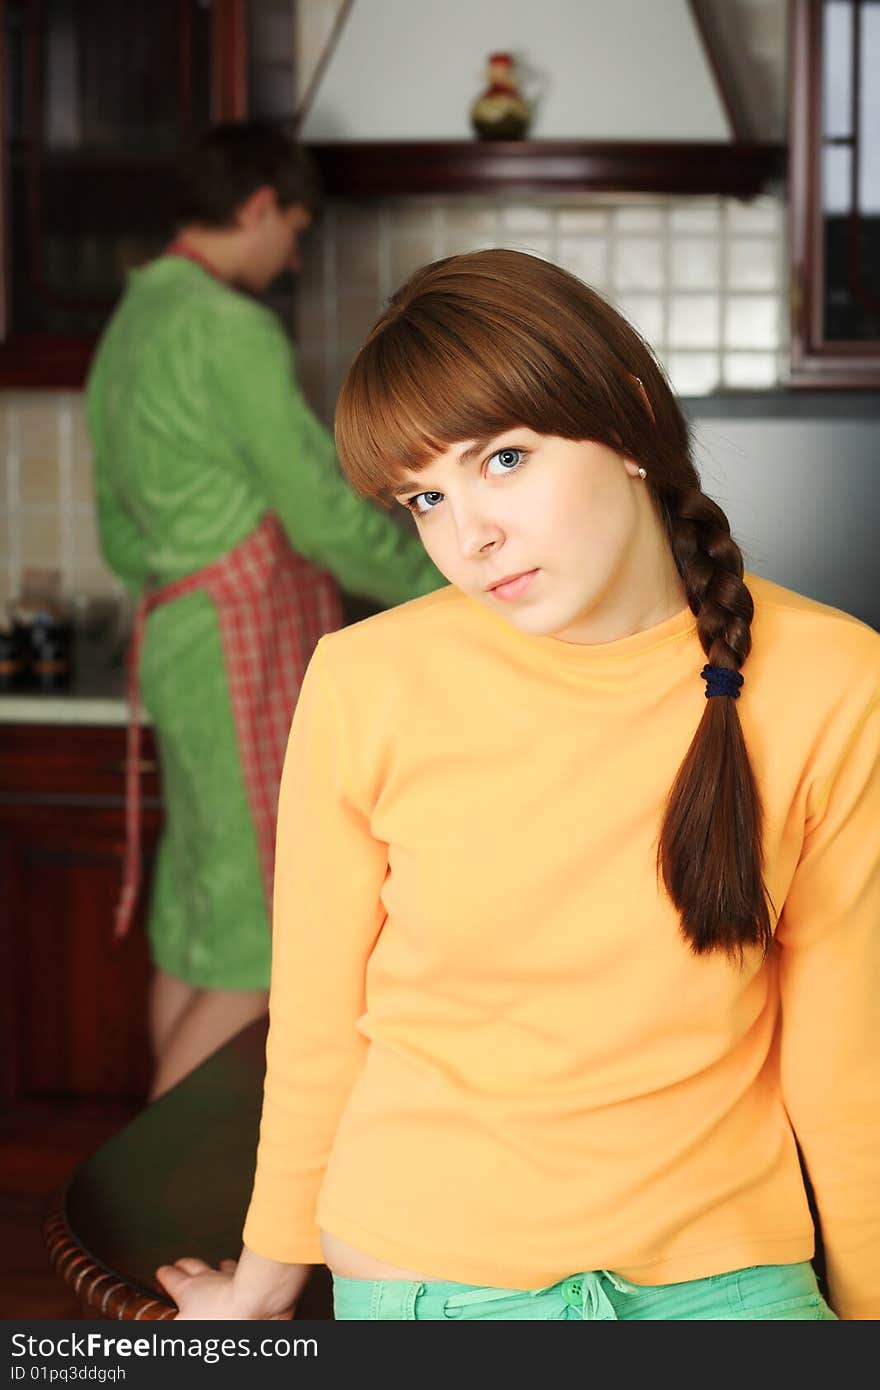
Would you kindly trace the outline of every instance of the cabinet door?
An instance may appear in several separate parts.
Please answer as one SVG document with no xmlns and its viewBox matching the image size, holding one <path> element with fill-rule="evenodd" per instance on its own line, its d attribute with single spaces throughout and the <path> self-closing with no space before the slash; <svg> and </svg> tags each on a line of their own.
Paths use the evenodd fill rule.
<svg viewBox="0 0 880 1390">
<path fill-rule="evenodd" d="M 880 4 L 875 0 L 794 0 L 791 10 L 790 202 L 792 259 L 792 369 L 795 385 L 877 386 L 880 382 Z"/>
<path fill-rule="evenodd" d="M 124 846 L 117 815 L 42 810 L 37 817 L 19 812 L 14 829 L 0 825 L 2 876 L 9 887 L 0 914 L 6 945 L 9 997 L 6 1010 L 12 1021 L 6 1085 L 8 1101 L 45 1101 L 53 1097 L 137 1100 L 145 1095 L 150 1069 L 147 1023 L 148 955 L 143 930 L 142 905 L 128 938 L 120 944 L 112 940 L 113 913 L 119 893 Z"/>
<path fill-rule="evenodd" d="M 153 853 L 160 825 L 155 753 L 148 730 L 144 739 L 143 814 L 144 889 L 130 934 L 122 944 L 111 939 L 114 911 L 121 885 L 125 845 L 124 784 L 125 729 L 0 725 L 0 1102 L 11 1103 L 45 1102 L 57 1098 L 87 1098 L 97 1101 L 142 1099 L 149 1077 L 147 1003 L 150 968 L 143 919 Z"/>
<path fill-rule="evenodd" d="M 172 235 L 176 213 L 176 169 L 180 149 L 212 122 L 246 115 L 249 9 L 244 0 L 153 0 L 135 5 L 112 0 L 0 0 L 0 85 L 4 94 L 0 123 L 0 385 L 78 386 L 83 382 L 94 343 L 124 283 L 126 272 L 154 256 Z M 263 14 L 267 0 L 258 0 L 256 14 Z"/>
<path fill-rule="evenodd" d="M 157 252 L 174 217 L 176 153 L 181 142 L 208 123 L 210 108 L 210 11 L 190 0 L 158 0 L 154 5 L 130 7 L 106 0 L 79 5 L 73 0 L 5 0 L 9 97 L 7 158 L 10 252 L 16 271 L 10 282 L 9 318 L 18 334 L 89 335 L 98 332 L 129 268 Z"/>
</svg>

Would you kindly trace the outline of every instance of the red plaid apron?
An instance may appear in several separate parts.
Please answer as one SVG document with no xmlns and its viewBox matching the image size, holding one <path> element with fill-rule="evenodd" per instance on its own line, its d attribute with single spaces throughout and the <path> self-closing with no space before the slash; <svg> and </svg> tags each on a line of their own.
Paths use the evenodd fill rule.
<svg viewBox="0 0 880 1390">
<path fill-rule="evenodd" d="M 139 890 L 141 874 L 139 773 L 141 728 L 139 702 L 139 670 L 146 619 L 154 607 L 195 591 L 207 591 L 216 608 L 245 784 L 256 831 L 263 879 L 271 919 L 277 801 L 282 767 L 290 725 L 306 666 L 320 637 L 344 624 L 340 596 L 331 576 L 293 552 L 280 523 L 273 514 L 267 512 L 257 529 L 226 554 L 197 572 L 143 595 L 137 610 L 129 654 L 128 681 L 129 714 L 126 779 L 126 851 L 123 886 L 115 921 L 115 937 L 127 934 Z"/>
</svg>

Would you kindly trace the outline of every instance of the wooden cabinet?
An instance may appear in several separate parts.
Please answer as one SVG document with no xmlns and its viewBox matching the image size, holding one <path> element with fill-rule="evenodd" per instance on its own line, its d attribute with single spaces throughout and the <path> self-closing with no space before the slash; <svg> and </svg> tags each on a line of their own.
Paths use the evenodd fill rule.
<svg viewBox="0 0 880 1390">
<path fill-rule="evenodd" d="M 293 7 L 289 0 L 163 0 L 131 5 L 114 0 L 0 0 L 0 83 L 5 95 L 0 121 L 0 386 L 81 386 L 95 342 L 124 283 L 126 272 L 156 255 L 174 232 L 178 159 L 181 149 L 211 122 L 253 115 L 289 117 L 293 109 Z"/>
<path fill-rule="evenodd" d="M 880 385 L 880 74 L 880 5 L 862 0 L 794 0 L 791 6 L 789 168 L 792 290 L 792 384 L 851 387 Z"/>
<path fill-rule="evenodd" d="M 112 940 L 113 912 L 120 886 L 125 842 L 124 793 L 125 728 L 0 724 L 0 1029 L 0 1104 L 11 1107 L 74 1099 L 110 1102 L 136 1100 L 144 1096 L 150 1072 L 147 1020 L 148 955 L 143 926 L 145 890 L 129 937 L 119 945 Z M 143 842 L 146 890 L 161 817 L 153 740 L 145 729 L 142 784 Z"/>
</svg>

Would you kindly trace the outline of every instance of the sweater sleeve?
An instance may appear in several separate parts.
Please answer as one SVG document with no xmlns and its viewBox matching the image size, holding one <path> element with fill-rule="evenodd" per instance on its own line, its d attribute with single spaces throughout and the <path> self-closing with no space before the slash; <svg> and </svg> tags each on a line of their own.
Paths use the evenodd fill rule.
<svg viewBox="0 0 880 1390">
<path fill-rule="evenodd" d="M 357 495 L 340 473 L 331 436 L 309 408 L 297 382 L 291 345 L 272 315 L 248 305 L 248 319 L 217 336 L 214 365 L 220 379 L 218 396 L 265 495 L 299 553 L 330 571 L 345 590 L 390 606 L 427 593 L 445 584 L 414 533 L 406 531 L 375 505 Z"/>
<path fill-rule="evenodd" d="M 267 1062 L 255 1181 L 244 1229 L 244 1244 L 263 1256 L 290 1263 L 319 1263 L 323 1260 L 315 1217 L 318 1193 L 340 1116 L 366 1055 L 367 1042 L 356 1028 L 364 1009 L 366 964 L 386 917 L 379 895 L 387 872 L 387 846 L 372 837 L 366 815 L 350 796 L 332 691 L 322 668 L 322 639 L 310 663 L 297 704 L 285 762 L 279 800 L 273 922 L 273 954 Z"/>
<path fill-rule="evenodd" d="M 803 849 L 778 927 L 782 1008 L 781 1070 L 784 1101 L 800 1145 L 815 1198 L 826 1256 L 830 1302 L 842 1319 L 880 1319 L 880 1031 L 877 1014 L 880 991 L 880 699 L 875 698 L 853 732 L 807 826 Z"/>
</svg>

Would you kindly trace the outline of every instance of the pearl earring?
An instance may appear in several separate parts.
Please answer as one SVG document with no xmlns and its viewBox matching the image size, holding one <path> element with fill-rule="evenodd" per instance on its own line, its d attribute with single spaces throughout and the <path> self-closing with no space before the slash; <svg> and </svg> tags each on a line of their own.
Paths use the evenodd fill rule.
<svg viewBox="0 0 880 1390">
<path fill-rule="evenodd" d="M 638 469 L 638 475 L 640 479 L 644 480 L 647 475 L 645 467 L 640 466 Z"/>
</svg>

